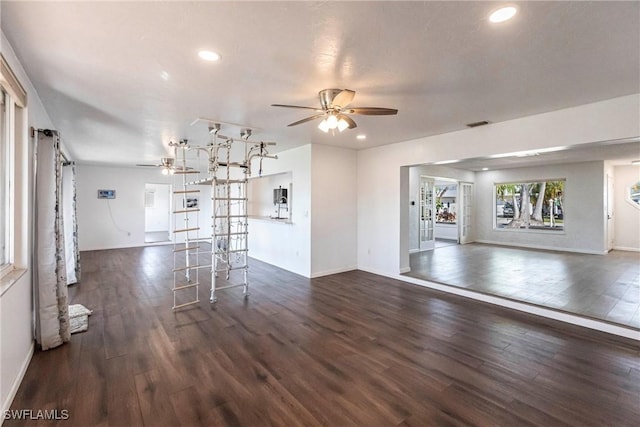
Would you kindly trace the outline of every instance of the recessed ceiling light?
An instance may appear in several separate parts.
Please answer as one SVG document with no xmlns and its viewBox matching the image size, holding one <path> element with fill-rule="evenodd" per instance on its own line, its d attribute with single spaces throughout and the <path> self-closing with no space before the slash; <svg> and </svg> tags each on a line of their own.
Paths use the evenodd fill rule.
<svg viewBox="0 0 640 427">
<path fill-rule="evenodd" d="M 212 51 L 206 50 L 201 50 L 198 52 L 198 56 L 202 59 L 208 61 L 217 61 L 220 59 L 220 55 L 217 53 Z"/>
<path fill-rule="evenodd" d="M 506 21 L 514 17 L 518 10 L 513 6 L 508 6 L 496 10 L 490 14 L 489 18 L 490 22 L 494 23 L 498 23 Z"/>
<path fill-rule="evenodd" d="M 484 167 L 483 166 L 482 171 L 486 171 L 490 169 L 488 167 Z"/>
<path fill-rule="evenodd" d="M 169 73 L 165 71 L 162 71 L 160 74 L 160 76 L 163 80 L 168 81 L 170 77 Z"/>
<path fill-rule="evenodd" d="M 358 134 L 356 138 L 359 140 L 364 140 L 366 139 L 366 135 L 362 134 Z"/>
</svg>

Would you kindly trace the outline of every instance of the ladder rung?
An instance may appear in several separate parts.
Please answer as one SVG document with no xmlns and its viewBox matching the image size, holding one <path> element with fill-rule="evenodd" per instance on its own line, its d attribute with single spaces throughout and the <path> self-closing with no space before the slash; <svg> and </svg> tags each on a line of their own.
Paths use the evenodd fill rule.
<svg viewBox="0 0 640 427">
<path fill-rule="evenodd" d="M 196 269 L 207 268 L 211 267 L 211 265 L 202 265 L 200 266 L 189 266 L 174 268 L 173 271 L 174 273 L 177 272 L 188 270 Z"/>
<path fill-rule="evenodd" d="M 199 170 L 195 170 L 177 171 L 178 170 L 174 171 L 175 176 L 176 175 L 181 174 L 199 174 L 200 172 Z"/>
<path fill-rule="evenodd" d="M 232 284 L 234 285 L 230 285 L 219 287 L 214 288 L 214 291 L 222 290 L 226 289 L 233 288 L 241 286 L 245 286 L 245 284 Z"/>
<path fill-rule="evenodd" d="M 233 253 L 246 252 L 249 250 L 247 249 L 235 249 L 237 250 L 220 251 L 216 251 L 216 254 L 222 254 Z"/>
<path fill-rule="evenodd" d="M 180 308 L 193 304 L 199 303 L 199 299 L 197 300 L 181 304 L 173 307 L 173 309 L 177 309 Z"/>
<path fill-rule="evenodd" d="M 171 290 L 176 291 L 177 291 L 189 288 L 195 287 L 199 285 L 199 283 L 193 283 L 195 284 L 190 284 L 177 287 L 176 287 Z"/>
<path fill-rule="evenodd" d="M 219 185 L 225 184 L 240 183 L 247 183 L 247 180 L 235 180 L 229 179 L 231 180 L 221 179 L 215 179 L 215 183 Z"/>
<path fill-rule="evenodd" d="M 191 246 L 193 247 L 188 247 L 176 249 L 174 249 L 173 253 L 179 252 L 191 250 L 200 248 L 198 247 L 200 246 Z"/>
<path fill-rule="evenodd" d="M 186 213 L 195 212 L 199 212 L 200 210 L 199 208 L 193 208 L 195 209 L 190 209 L 178 210 L 172 212 L 175 214 Z"/>
<path fill-rule="evenodd" d="M 180 194 L 193 193 L 197 193 L 201 191 L 199 190 L 177 190 L 172 193 L 174 194 Z"/>
<path fill-rule="evenodd" d="M 173 270 L 174 274 L 176 272 L 184 271 L 197 268 L 197 266 L 184 266 L 186 267 L 182 267 L 174 268 Z"/>
<path fill-rule="evenodd" d="M 248 265 L 243 266 L 231 267 L 215 270 L 216 273 L 225 272 L 229 271 L 242 270 L 248 269 Z"/>
<path fill-rule="evenodd" d="M 194 227 L 196 228 L 190 228 L 174 230 L 173 232 L 176 233 L 192 231 L 199 230 L 199 227 Z"/>
<path fill-rule="evenodd" d="M 247 199 L 248 198 L 232 197 L 228 197 L 230 198 L 224 197 L 215 197 L 212 199 L 217 200 L 222 200 L 239 201 L 246 201 Z"/>
</svg>

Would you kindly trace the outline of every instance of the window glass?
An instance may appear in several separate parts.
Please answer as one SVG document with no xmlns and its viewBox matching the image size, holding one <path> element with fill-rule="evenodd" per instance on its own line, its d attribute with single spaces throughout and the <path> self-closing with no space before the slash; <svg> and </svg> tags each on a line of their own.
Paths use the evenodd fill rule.
<svg viewBox="0 0 640 427">
<path fill-rule="evenodd" d="M 640 181 L 639 181 L 632 185 L 628 188 L 628 195 L 629 199 L 632 203 L 635 206 L 640 208 Z"/>
<path fill-rule="evenodd" d="M 516 182 L 495 184 L 495 194 L 496 228 L 517 230 L 528 229 L 563 231 L 565 222 L 564 203 L 563 205 L 565 180 L 541 180 L 533 182 Z"/>
</svg>

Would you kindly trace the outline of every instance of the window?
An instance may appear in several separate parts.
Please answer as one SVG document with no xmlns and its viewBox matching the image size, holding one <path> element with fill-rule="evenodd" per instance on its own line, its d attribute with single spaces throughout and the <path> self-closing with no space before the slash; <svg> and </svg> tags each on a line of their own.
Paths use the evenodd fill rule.
<svg viewBox="0 0 640 427">
<path fill-rule="evenodd" d="M 14 257 L 15 227 L 14 218 L 18 215 L 15 211 L 16 207 L 14 203 L 15 181 L 16 146 L 25 138 L 24 131 L 24 107 L 26 107 L 26 93 L 10 69 L 4 58 L 0 54 L 0 278 L 13 269 Z"/>
<path fill-rule="evenodd" d="M 627 194 L 628 198 L 627 199 L 631 204 L 637 208 L 640 208 L 640 181 L 639 181 L 632 185 L 627 188 Z"/>
<path fill-rule="evenodd" d="M 9 196 L 10 192 L 10 186 L 9 137 L 8 114 L 9 110 L 7 107 L 8 97 L 4 90 L 0 90 L 0 95 L 0 271 L 3 271 L 11 263 L 10 254 L 10 200 Z"/>
<path fill-rule="evenodd" d="M 563 231 L 565 218 L 563 201 L 564 197 L 565 180 L 560 178 L 555 180 L 541 180 L 533 182 L 521 182 L 501 183 L 495 185 L 495 199 L 496 221 L 494 226 L 498 229 Z"/>
</svg>

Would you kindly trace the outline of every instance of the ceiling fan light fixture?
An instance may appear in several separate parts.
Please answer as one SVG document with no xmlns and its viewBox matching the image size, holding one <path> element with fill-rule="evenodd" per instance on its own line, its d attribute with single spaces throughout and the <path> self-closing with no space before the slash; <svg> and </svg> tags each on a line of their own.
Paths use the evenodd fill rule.
<svg viewBox="0 0 640 427">
<path fill-rule="evenodd" d="M 169 175 L 169 172 L 170 174 L 169 168 L 165 167 L 163 169 L 162 167 L 161 173 L 164 175 Z"/>
<path fill-rule="evenodd" d="M 349 127 L 349 123 L 345 120 L 342 118 L 340 118 L 337 124 L 338 130 L 341 132 L 348 128 Z"/>
<path fill-rule="evenodd" d="M 326 118 L 327 127 L 332 130 L 337 128 L 338 126 L 338 119 L 336 115 L 332 114 L 331 114 Z"/>
<path fill-rule="evenodd" d="M 317 128 L 326 133 L 328 132 L 330 128 L 329 127 L 326 119 L 323 119 L 319 124 Z"/>
</svg>

